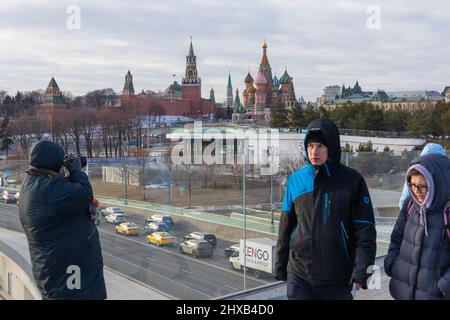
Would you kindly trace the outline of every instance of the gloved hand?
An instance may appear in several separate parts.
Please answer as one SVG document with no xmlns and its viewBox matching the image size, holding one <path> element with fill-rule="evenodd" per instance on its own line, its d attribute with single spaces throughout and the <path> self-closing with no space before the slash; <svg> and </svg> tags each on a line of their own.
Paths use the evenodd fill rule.
<svg viewBox="0 0 450 320">
<path fill-rule="evenodd" d="M 68 163 L 66 165 L 67 170 L 68 168 L 69 173 L 72 173 L 72 171 L 77 170 L 81 170 L 81 161 L 79 157 L 74 157 L 74 159 Z"/>
</svg>

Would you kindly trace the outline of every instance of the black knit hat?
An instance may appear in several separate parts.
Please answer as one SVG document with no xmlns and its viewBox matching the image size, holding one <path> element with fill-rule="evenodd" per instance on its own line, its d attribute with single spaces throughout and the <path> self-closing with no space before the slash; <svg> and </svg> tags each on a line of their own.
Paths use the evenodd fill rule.
<svg viewBox="0 0 450 320">
<path fill-rule="evenodd" d="M 63 164 L 63 160 L 65 155 L 64 149 L 59 145 L 53 142 L 44 140 L 37 143 L 32 150 L 30 154 L 30 165 L 37 168 L 46 169 L 58 172 Z"/>
<path fill-rule="evenodd" d="M 308 136 L 306 143 L 306 145 L 313 142 L 320 143 L 328 147 L 328 146 L 321 132 L 317 131 L 318 132 L 310 132 L 310 134 Z"/>
</svg>

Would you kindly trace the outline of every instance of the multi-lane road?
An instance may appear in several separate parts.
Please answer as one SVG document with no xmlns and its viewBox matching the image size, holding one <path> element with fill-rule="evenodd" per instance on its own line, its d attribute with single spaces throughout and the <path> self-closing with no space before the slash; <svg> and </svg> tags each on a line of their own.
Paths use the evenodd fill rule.
<svg viewBox="0 0 450 320">
<path fill-rule="evenodd" d="M 232 243 L 219 239 L 214 254 L 211 258 L 196 259 L 189 255 L 178 253 L 177 246 L 165 247 L 159 247 L 147 243 L 144 234 L 137 236 L 127 236 L 116 234 L 114 225 L 108 223 L 102 218 L 98 228 L 100 235 L 105 266 L 152 287 L 175 299 L 211 299 L 232 293 L 242 291 L 244 287 L 244 278 L 242 273 L 228 270 L 228 260 L 225 256 L 223 249 Z M 18 215 L 18 207 L 14 204 L 6 204 L 0 203 L 0 228 L 4 228 L 19 232 L 23 232 Z M 271 278 L 257 279 L 247 275 L 245 282 L 246 290 L 272 282 Z M 144 218 L 139 215 L 125 212 L 129 221 L 134 222 L 143 228 Z M 184 230 L 178 230 L 176 225 L 173 233 L 179 242 L 188 231 Z"/>
</svg>

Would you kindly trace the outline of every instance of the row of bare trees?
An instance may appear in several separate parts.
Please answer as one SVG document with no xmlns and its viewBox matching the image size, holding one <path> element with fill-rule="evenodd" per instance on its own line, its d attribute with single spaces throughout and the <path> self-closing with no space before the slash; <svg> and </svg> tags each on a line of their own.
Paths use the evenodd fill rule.
<svg viewBox="0 0 450 320">
<path fill-rule="evenodd" d="M 67 153 L 71 151 L 81 154 L 81 145 L 84 144 L 88 158 L 103 151 L 105 157 L 114 157 L 123 156 L 127 145 L 123 142 L 132 140 L 136 141 L 136 148 L 141 151 L 144 146 L 144 136 L 146 132 L 146 116 L 151 116 L 155 119 L 165 114 L 164 108 L 155 102 L 147 107 L 114 107 L 97 109 L 84 107 L 73 107 L 62 110 L 56 110 L 52 113 L 43 113 L 39 107 L 31 108 L 18 114 L 11 119 L 5 129 L 5 135 L 12 141 L 16 141 L 21 151 L 24 155 L 28 154 L 33 142 L 42 139 L 45 133 L 50 134 L 52 139 L 63 147 Z"/>
</svg>

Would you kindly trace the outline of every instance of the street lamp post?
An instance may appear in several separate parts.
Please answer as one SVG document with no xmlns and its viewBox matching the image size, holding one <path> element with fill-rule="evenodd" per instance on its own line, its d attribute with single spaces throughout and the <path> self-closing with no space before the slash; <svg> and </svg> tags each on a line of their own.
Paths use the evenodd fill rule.
<svg viewBox="0 0 450 320">
<path fill-rule="evenodd" d="M 171 204 L 171 172 L 170 167 L 169 165 L 168 180 L 168 200 L 170 206 Z"/>
<path fill-rule="evenodd" d="M 123 143 L 123 171 L 124 191 L 124 205 L 128 205 L 128 174 L 127 161 L 128 145 L 128 141 L 125 137 Z"/>
<path fill-rule="evenodd" d="M 272 227 L 274 224 L 274 203 L 273 180 L 273 172 L 274 156 L 275 148 L 271 146 L 270 148 L 269 146 L 270 157 L 271 155 L 270 172 L 270 193 L 271 197 L 270 201 L 271 223 Z"/>
<path fill-rule="evenodd" d="M 192 191 L 191 174 L 191 164 L 188 164 L 188 170 L 189 186 L 189 204 L 188 208 L 190 209 L 191 207 L 191 199 Z"/>
<path fill-rule="evenodd" d="M 244 229 L 244 235 L 243 248 L 239 248 L 245 252 L 246 252 L 247 227 L 247 223 L 246 196 L 246 165 L 248 160 L 247 147 L 246 141 L 244 139 L 243 144 L 243 166 L 242 170 L 243 174 L 243 207 Z M 244 287 L 244 292 L 246 289 L 246 254 L 244 254 Z"/>
</svg>

